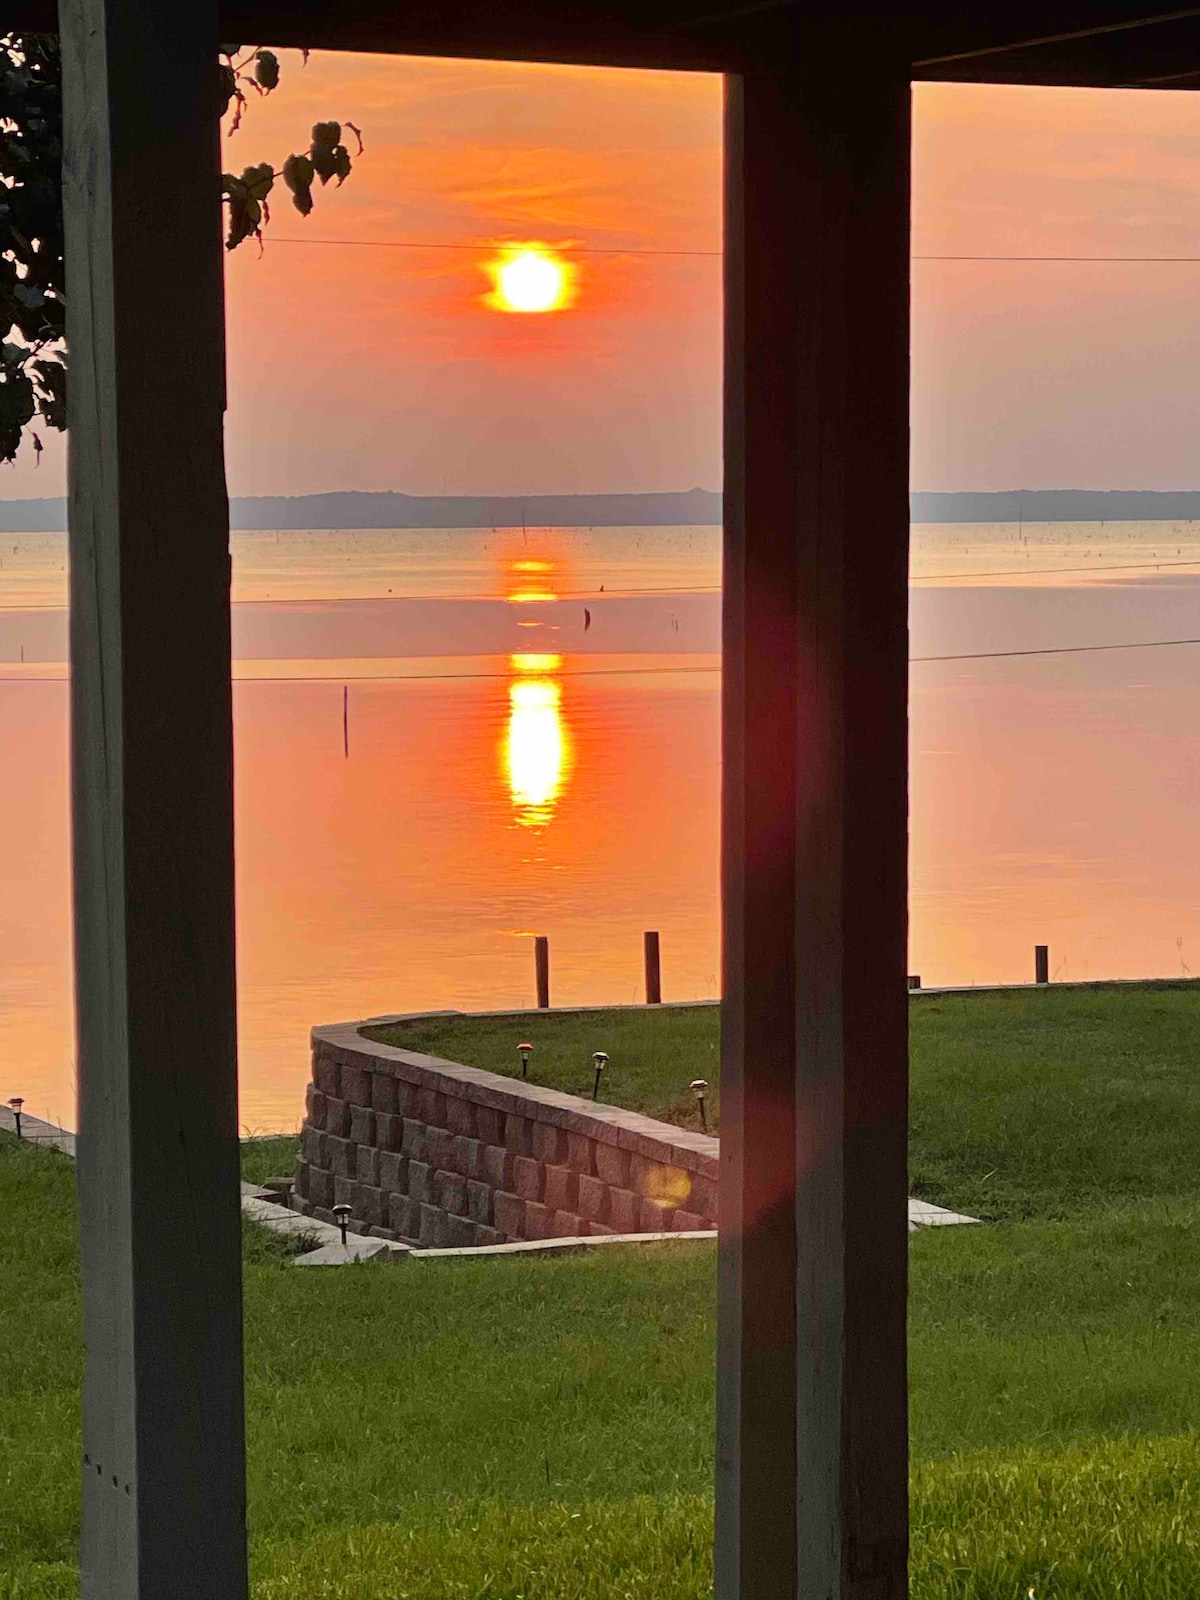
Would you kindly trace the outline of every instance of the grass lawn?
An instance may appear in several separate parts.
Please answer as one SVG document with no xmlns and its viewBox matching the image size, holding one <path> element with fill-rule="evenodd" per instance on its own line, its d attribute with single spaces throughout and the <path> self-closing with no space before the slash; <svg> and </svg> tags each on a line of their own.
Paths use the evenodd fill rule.
<svg viewBox="0 0 1200 1600">
<path fill-rule="evenodd" d="M 913 1599 L 925 1600 L 1125 1600 L 1194 1600 L 1200 1585 L 1200 1214 L 1192 1075 L 1200 993 L 1183 985 L 914 1001 L 914 1172 L 928 1197 L 1002 1218 L 996 1226 L 912 1235 Z M 255 1230 L 246 1235 L 247 1379 L 254 1600 L 699 1600 L 710 1588 L 714 1253 L 711 1247 L 301 1272 Z M 72 1166 L 65 1158 L 0 1138 L 0 1275 L 22 1291 L 0 1298 L 0 1600 L 55 1600 L 76 1594 L 79 1326 Z M 676 1035 L 687 1081 L 712 1013 L 663 1011 L 651 1023 Z M 286 1171 L 291 1145 L 247 1144 L 248 1176 Z M 609 1093 L 617 1099 L 628 1037 L 609 1030 L 597 1044 L 613 1057 Z M 636 1088 L 648 1110 L 671 1104 L 646 1066 Z M 492 1066 L 444 1038 L 419 1047 Z"/>
<path fill-rule="evenodd" d="M 910 1158 L 912 1193 L 971 1215 L 1004 1220 L 1061 1216 L 1108 1201 L 1197 1193 L 1200 1134 L 1200 982 L 1184 982 L 915 997 L 911 1001 L 912 1083 Z M 709 1080 L 709 1122 L 719 1125 L 718 1007 L 532 1014 L 505 1019 L 447 1017 L 368 1030 L 370 1037 L 509 1075 L 520 1073 L 516 1046 L 523 1038 L 534 1045 L 529 1074 L 538 1082 L 590 1097 L 593 1050 L 609 1052 L 601 1097 L 681 1126 L 698 1127 L 697 1110 L 686 1085 L 697 1076 Z"/>
</svg>

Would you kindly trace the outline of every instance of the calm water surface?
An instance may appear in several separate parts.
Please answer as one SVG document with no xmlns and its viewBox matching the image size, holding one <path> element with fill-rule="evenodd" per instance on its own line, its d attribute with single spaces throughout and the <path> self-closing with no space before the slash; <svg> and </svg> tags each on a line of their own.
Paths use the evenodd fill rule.
<svg viewBox="0 0 1200 1600">
<path fill-rule="evenodd" d="M 707 529 L 265 532 L 235 535 L 235 692 L 242 1123 L 256 1130 L 294 1126 L 300 1116 L 311 1024 L 410 1008 L 518 1006 L 533 1001 L 532 934 L 549 934 L 556 1003 L 639 999 L 642 930 L 661 930 L 667 998 L 712 996 L 718 985 L 719 531 Z M 1195 857 L 1200 648 L 1186 646 L 1052 655 L 992 654 L 1200 636 L 1200 524 L 925 527 L 915 530 L 912 601 L 911 967 L 929 984 L 1010 981 L 1031 977 L 1033 943 L 1048 942 L 1057 977 L 1130 976 L 1200 970 L 1200 868 Z M 73 1123 L 70 993 L 64 539 L 54 535 L 0 536 L 0 1098 L 23 1092 L 31 1109 Z"/>
</svg>

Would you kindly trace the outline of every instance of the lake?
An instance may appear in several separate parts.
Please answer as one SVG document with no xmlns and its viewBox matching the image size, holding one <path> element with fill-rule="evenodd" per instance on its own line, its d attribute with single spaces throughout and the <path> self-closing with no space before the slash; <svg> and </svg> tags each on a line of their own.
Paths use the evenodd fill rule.
<svg viewBox="0 0 1200 1600">
<path fill-rule="evenodd" d="M 401 1010 L 522 1006 L 533 1002 L 533 934 L 549 935 L 553 1002 L 621 1002 L 641 998 L 641 932 L 661 931 L 665 998 L 709 997 L 718 991 L 719 530 L 710 528 L 258 532 L 233 536 L 241 1121 L 252 1132 L 294 1127 L 301 1116 L 312 1024 Z M 929 985 L 1029 980 L 1035 943 L 1049 943 L 1056 978 L 1174 975 L 1200 969 L 1200 864 L 1192 847 L 1200 772 L 1200 647 L 1107 648 L 1200 637 L 1200 523 L 918 526 L 912 564 L 911 968 Z M 65 538 L 7 534 L 0 546 L 0 1098 L 23 1093 L 30 1110 L 73 1126 L 69 927 Z"/>
</svg>

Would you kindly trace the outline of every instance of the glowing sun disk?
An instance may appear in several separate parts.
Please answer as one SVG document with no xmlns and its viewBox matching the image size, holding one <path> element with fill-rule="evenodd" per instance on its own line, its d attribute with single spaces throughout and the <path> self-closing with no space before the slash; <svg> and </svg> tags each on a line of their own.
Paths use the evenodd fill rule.
<svg viewBox="0 0 1200 1600">
<path fill-rule="evenodd" d="M 564 261 L 540 247 L 530 246 L 507 253 L 488 267 L 494 282 L 494 292 L 489 302 L 501 310 L 517 313 L 537 313 L 554 311 L 563 307 L 567 302 L 569 294 L 569 268 Z"/>
</svg>

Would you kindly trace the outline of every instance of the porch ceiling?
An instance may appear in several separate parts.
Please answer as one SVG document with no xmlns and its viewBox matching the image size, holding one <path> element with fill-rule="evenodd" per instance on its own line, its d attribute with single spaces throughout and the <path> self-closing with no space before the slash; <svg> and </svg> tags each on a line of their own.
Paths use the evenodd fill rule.
<svg viewBox="0 0 1200 1600">
<path fill-rule="evenodd" d="M 1153 6 L 1152 0 L 1022 0 L 988 9 L 964 7 L 959 0 L 916 0 L 903 8 L 873 0 L 566 0 L 412 0 L 256 0 L 223 0 L 222 29 L 229 40 L 357 51 L 594 63 L 702 70 L 779 70 L 792 64 L 797 49 L 825 24 L 841 28 L 857 14 L 864 54 L 878 50 L 910 59 L 915 79 L 1118 87 L 1187 88 L 1200 86 L 1200 7 Z M 14 27 L 50 32 L 57 28 L 55 0 L 16 0 Z"/>
</svg>

